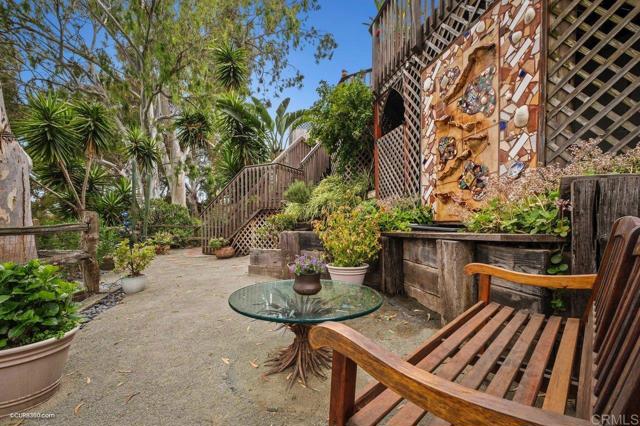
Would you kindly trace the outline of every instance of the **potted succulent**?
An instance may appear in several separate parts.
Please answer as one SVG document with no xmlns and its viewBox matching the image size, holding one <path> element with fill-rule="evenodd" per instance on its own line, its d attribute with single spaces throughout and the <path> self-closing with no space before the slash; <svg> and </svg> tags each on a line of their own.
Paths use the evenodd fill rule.
<svg viewBox="0 0 640 426">
<path fill-rule="evenodd" d="M 123 240 L 117 247 L 114 254 L 115 270 L 128 273 L 121 280 L 122 288 L 126 294 L 132 294 L 143 290 L 146 286 L 147 277 L 142 272 L 150 263 L 155 256 L 155 247 L 152 245 L 146 245 L 139 243 L 134 243 L 129 240 Z"/>
<path fill-rule="evenodd" d="M 229 258 L 234 257 L 236 253 L 234 247 L 230 246 L 230 242 L 226 239 L 220 237 L 218 238 L 212 238 L 209 242 L 209 247 L 214 251 L 214 255 L 219 259 L 225 259 Z"/>
<path fill-rule="evenodd" d="M 173 235 L 168 232 L 159 232 L 153 236 L 152 242 L 155 247 L 155 253 L 158 255 L 163 255 L 168 253 L 171 247 L 173 240 Z"/>
<path fill-rule="evenodd" d="M 376 211 L 359 206 L 355 208 L 342 207 L 330 214 L 324 222 L 320 221 L 315 223 L 315 230 L 332 260 L 327 266 L 331 279 L 356 284 L 362 284 L 369 265 L 366 263 L 377 258 L 380 248 L 380 230 Z"/>
<path fill-rule="evenodd" d="M 324 271 L 325 265 L 321 258 L 314 256 L 303 256 L 296 256 L 295 261 L 289 264 L 289 270 L 295 276 L 293 288 L 296 293 L 303 295 L 312 295 L 317 293 L 322 289 L 320 278 L 322 272 Z"/>
<path fill-rule="evenodd" d="M 0 417 L 32 407 L 50 398 L 57 390 L 68 355 L 70 345 L 78 329 L 79 318 L 76 314 L 76 306 L 72 300 L 72 296 L 77 287 L 75 283 L 65 281 L 61 278 L 57 267 L 50 265 L 43 265 L 36 259 L 24 265 L 10 263 L 0 264 Z"/>
</svg>

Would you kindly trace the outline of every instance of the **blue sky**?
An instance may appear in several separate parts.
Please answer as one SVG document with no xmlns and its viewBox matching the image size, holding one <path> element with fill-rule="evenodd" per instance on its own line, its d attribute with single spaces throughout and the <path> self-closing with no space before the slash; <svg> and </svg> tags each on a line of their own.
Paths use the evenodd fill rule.
<svg viewBox="0 0 640 426">
<path fill-rule="evenodd" d="M 315 26 L 318 30 L 332 33 L 338 45 L 331 60 L 324 60 L 316 65 L 314 57 L 314 49 L 310 49 L 293 52 L 290 56 L 290 62 L 296 66 L 305 76 L 303 89 L 289 89 L 285 91 L 281 98 L 272 100 L 276 107 L 280 99 L 290 96 L 291 100 L 289 111 L 310 107 L 317 97 L 315 90 L 322 79 L 334 85 L 340 78 L 342 69 L 352 72 L 371 67 L 371 41 L 367 26 L 362 25 L 376 15 L 376 11 L 373 0 L 320 0 L 321 10 L 310 15 L 309 24 Z"/>
</svg>

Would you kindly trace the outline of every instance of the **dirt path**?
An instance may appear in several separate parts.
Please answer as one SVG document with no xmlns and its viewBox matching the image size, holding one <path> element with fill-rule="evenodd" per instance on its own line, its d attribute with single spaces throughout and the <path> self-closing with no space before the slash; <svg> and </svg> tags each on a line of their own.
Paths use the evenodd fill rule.
<svg viewBox="0 0 640 426">
<path fill-rule="evenodd" d="M 328 411 L 329 381 L 312 380 L 308 389 L 296 384 L 290 392 L 285 389 L 285 374 L 261 378 L 268 353 L 290 343 L 292 334 L 274 330 L 275 324 L 251 320 L 235 313 L 226 305 L 229 294 L 237 288 L 270 278 L 247 275 L 248 257 L 220 261 L 210 256 L 199 256 L 197 251 L 189 250 L 158 257 L 147 271 L 151 281 L 144 292 L 126 297 L 122 303 L 103 313 L 81 330 L 73 344 L 60 390 L 53 398 L 31 411 L 56 414 L 54 419 L 26 420 L 22 425 L 227 425 L 231 426 L 296 425 L 325 425 Z M 365 318 L 348 321 L 349 325 L 402 355 L 432 334 L 435 325 L 421 307 L 405 298 L 387 300 L 379 311 Z M 369 379 L 359 374 L 359 387 Z"/>
</svg>

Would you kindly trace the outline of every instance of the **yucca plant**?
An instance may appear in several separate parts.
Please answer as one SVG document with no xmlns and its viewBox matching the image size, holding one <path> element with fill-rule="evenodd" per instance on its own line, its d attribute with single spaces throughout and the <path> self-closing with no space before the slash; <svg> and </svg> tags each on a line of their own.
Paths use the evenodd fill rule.
<svg viewBox="0 0 640 426">
<path fill-rule="evenodd" d="M 248 80 L 249 71 L 248 66 L 248 55 L 245 49 L 236 48 L 229 44 L 224 44 L 213 49 L 213 55 L 215 63 L 215 68 L 214 73 L 215 79 L 225 90 L 238 90 L 244 87 Z"/>
</svg>

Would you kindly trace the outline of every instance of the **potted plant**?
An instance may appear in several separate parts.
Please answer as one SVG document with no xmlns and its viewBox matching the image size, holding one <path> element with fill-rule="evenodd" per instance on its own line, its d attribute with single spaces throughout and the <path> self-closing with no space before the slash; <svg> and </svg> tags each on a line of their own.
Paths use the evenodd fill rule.
<svg viewBox="0 0 640 426">
<path fill-rule="evenodd" d="M 355 208 L 342 207 L 330 214 L 324 222 L 320 221 L 315 223 L 315 230 L 332 260 L 327 266 L 331 279 L 356 284 L 362 284 L 368 268 L 367 262 L 375 260 L 381 247 L 380 240 L 380 231 L 376 211 L 359 206 Z"/>
<path fill-rule="evenodd" d="M 296 293 L 303 295 L 313 295 L 319 292 L 322 288 L 320 280 L 321 273 L 324 271 L 325 265 L 321 258 L 314 256 L 303 256 L 296 256 L 295 261 L 289 264 L 289 270 L 295 276 L 293 288 Z"/>
<path fill-rule="evenodd" d="M 209 242 L 209 247 L 214 251 L 214 255 L 219 259 L 225 259 L 230 258 L 235 256 L 235 248 L 233 248 L 228 240 L 221 237 L 217 238 L 212 238 Z"/>
<path fill-rule="evenodd" d="M 57 390 L 68 355 L 70 345 L 78 329 L 79 318 L 76 314 L 77 307 L 72 300 L 72 296 L 77 287 L 75 283 L 65 281 L 61 278 L 57 267 L 50 265 L 42 265 L 36 259 L 24 265 L 10 263 L 0 264 L 0 417 L 32 407 L 50 398 Z"/>
<path fill-rule="evenodd" d="M 127 272 L 127 275 L 121 279 L 122 287 L 126 294 L 132 294 L 141 291 L 145 288 L 147 279 L 142 272 L 150 263 L 155 256 L 155 247 L 151 245 L 146 245 L 139 243 L 134 243 L 129 240 L 123 240 L 117 247 L 114 254 L 115 267 L 116 271 Z"/>
<path fill-rule="evenodd" d="M 173 235 L 168 232 L 159 232 L 153 236 L 152 242 L 155 247 L 155 253 L 158 255 L 163 255 L 168 253 L 171 247 L 173 240 Z"/>
</svg>

